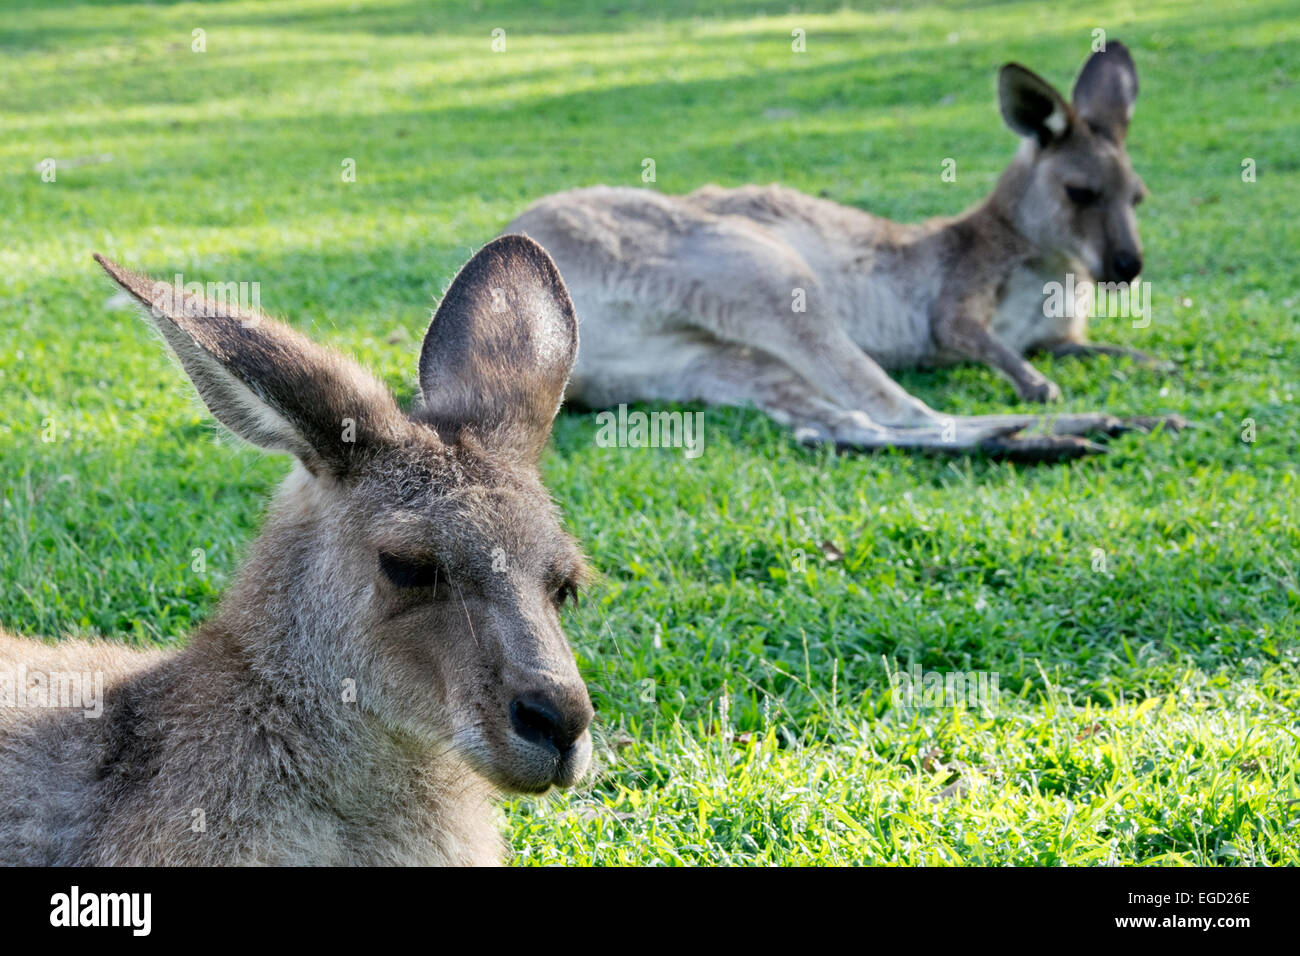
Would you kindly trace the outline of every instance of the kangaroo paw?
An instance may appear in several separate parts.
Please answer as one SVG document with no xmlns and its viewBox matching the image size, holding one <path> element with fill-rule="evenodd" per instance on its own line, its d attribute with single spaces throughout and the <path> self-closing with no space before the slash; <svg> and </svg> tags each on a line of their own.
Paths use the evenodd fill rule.
<svg viewBox="0 0 1300 956">
<path fill-rule="evenodd" d="M 961 420 L 975 426 L 992 426 L 1000 423 L 1015 424 L 1034 435 L 1113 437 L 1136 428 L 1115 416 L 1102 413 L 1062 413 L 1049 416 L 1017 416 L 1001 415 L 969 417 Z"/>
<path fill-rule="evenodd" d="M 980 444 L 979 448 L 992 458 L 1029 464 L 1062 462 L 1094 454 L 1103 454 L 1108 451 L 1106 447 L 1076 435 L 1032 435 L 1024 437 L 999 437 L 986 440 Z"/>
</svg>

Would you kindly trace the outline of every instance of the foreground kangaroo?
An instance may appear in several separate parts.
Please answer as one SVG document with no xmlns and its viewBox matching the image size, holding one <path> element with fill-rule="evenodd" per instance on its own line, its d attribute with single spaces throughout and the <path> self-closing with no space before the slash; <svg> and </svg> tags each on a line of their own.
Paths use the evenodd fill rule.
<svg viewBox="0 0 1300 956">
<path fill-rule="evenodd" d="M 1125 152 L 1124 140 L 1138 86 L 1134 65 L 1123 44 L 1113 43 L 1085 63 L 1068 104 L 1048 82 L 1015 63 L 1000 70 L 999 95 L 1003 118 L 1024 141 L 990 198 L 962 216 L 905 226 L 782 187 L 704 188 L 686 196 L 666 196 L 642 189 L 597 187 L 550 195 L 522 213 L 507 229 L 537 238 L 557 260 L 583 322 L 583 349 L 567 398 L 593 408 L 634 401 L 687 401 L 756 406 L 806 440 L 869 448 L 900 446 L 960 451 L 974 448 L 1025 459 L 1071 457 L 1103 449 L 1079 436 L 1182 423 L 1176 419 L 1120 419 L 1098 414 L 1057 416 L 1040 438 L 1014 434 L 1037 421 L 1033 416 L 946 417 L 905 392 L 884 370 L 970 358 L 990 364 L 1008 376 L 1022 399 L 1042 402 L 1059 397 L 1059 389 L 1023 358 L 1024 351 L 1042 347 L 1065 353 L 1127 351 L 1084 344 L 1086 314 L 1046 316 L 1044 285 L 1072 274 L 1081 288 L 1096 278 L 1129 282 L 1142 268 L 1134 208 L 1145 190 Z"/>
<path fill-rule="evenodd" d="M 589 764 L 592 707 L 560 625 L 559 610 L 585 574 L 581 552 L 562 528 L 536 468 L 578 349 L 576 320 L 566 289 L 547 254 L 529 239 L 512 235 L 489 244 L 458 274 L 431 323 L 419 357 L 420 402 L 409 416 L 378 381 L 348 360 L 266 317 L 219 307 L 96 258 L 118 284 L 145 305 L 213 415 L 243 439 L 298 458 L 221 609 L 179 653 L 138 652 L 107 643 L 65 642 L 54 646 L 0 635 L 0 677 L 20 674 L 27 699 L 39 673 L 48 686 L 80 674 L 101 674 L 105 687 L 101 719 L 38 705 L 0 708 L 0 861 L 29 864 L 474 864 L 499 861 L 504 851 L 491 819 L 494 790 L 538 792 L 576 782 Z"/>
</svg>

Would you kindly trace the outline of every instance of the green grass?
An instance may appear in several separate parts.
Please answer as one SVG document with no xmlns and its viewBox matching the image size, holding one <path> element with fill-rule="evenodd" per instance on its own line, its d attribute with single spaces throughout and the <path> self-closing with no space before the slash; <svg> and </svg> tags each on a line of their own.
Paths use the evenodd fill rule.
<svg viewBox="0 0 1300 956">
<path fill-rule="evenodd" d="M 260 282 L 263 306 L 373 365 L 403 397 L 412 394 L 415 350 L 432 305 L 458 265 L 535 197 L 595 182 L 640 185 L 643 158 L 655 159 L 658 190 L 776 181 L 903 220 L 958 211 L 986 193 L 1015 147 L 992 103 L 995 66 L 1015 58 L 1068 85 L 1098 26 L 1132 47 L 1143 85 L 1128 149 L 1153 194 L 1140 216 L 1156 316 L 1148 330 L 1098 322 L 1093 334 L 1179 360 L 1181 373 L 1165 377 L 1113 361 L 1042 363 L 1074 409 L 1181 413 L 1203 426 L 1182 436 L 1123 437 L 1109 456 L 1054 468 L 803 449 L 755 411 L 707 410 L 705 454 L 596 447 L 593 416 L 562 413 L 544 473 L 604 578 L 571 618 L 570 632 L 599 711 L 599 775 L 582 791 L 507 806 L 508 829 L 520 863 L 1300 864 L 1297 449 L 1300 444 L 1296 201 L 1300 193 L 1300 25 L 1289 2 L 1154 2 L 1087 5 L 892 3 L 890 10 L 768 0 L 625 0 L 565 13 L 570 3 L 269 2 L 80 5 L 41 1 L 0 7 L 0 540 L 0 623 L 37 636 L 92 632 L 139 644 L 175 644 L 213 607 L 287 464 L 222 440 L 144 324 L 118 306 L 89 256 L 96 249 L 153 274 Z M 927 670 L 996 673 L 1002 695 L 993 709 L 903 708 L 890 699 L 887 671 L 915 664 Z M 982 367 L 903 376 L 926 402 L 956 412 L 994 412 L 1012 405 L 1007 384 Z M 47 184 L 35 164 L 106 155 L 111 161 L 62 166 Z M 943 158 L 957 159 L 957 182 L 940 181 Z M 807 31 L 807 53 L 790 52 L 794 28 Z M 490 52 L 495 27 L 506 29 L 507 52 Z M 206 53 L 190 52 L 193 29 L 206 30 Z M 190 570 L 194 548 L 206 552 L 206 574 Z M 342 182 L 343 159 L 356 160 L 357 182 Z"/>
</svg>

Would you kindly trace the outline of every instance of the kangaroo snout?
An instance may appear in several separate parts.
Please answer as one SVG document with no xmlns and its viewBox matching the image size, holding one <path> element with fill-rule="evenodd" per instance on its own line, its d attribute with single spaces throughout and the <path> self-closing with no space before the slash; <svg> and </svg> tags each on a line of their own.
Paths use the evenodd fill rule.
<svg viewBox="0 0 1300 956">
<path fill-rule="evenodd" d="M 1120 250 L 1113 254 L 1110 265 L 1110 270 L 1115 280 L 1122 282 L 1130 282 L 1140 274 L 1143 264 L 1141 254 L 1127 250 Z"/>
<path fill-rule="evenodd" d="M 535 745 L 553 749 L 560 758 L 566 757 L 588 728 L 594 713 L 585 689 L 562 698 L 540 692 L 532 692 L 515 698 L 510 705 L 511 725 L 518 736 Z"/>
<path fill-rule="evenodd" d="M 579 683 L 574 687 L 561 690 L 531 691 L 515 697 L 509 705 L 510 724 L 514 733 L 518 778 L 514 783 L 517 789 L 543 791 L 552 786 L 568 787 L 580 780 L 588 768 L 591 754 L 591 742 L 588 729 L 594 714 L 585 686 Z"/>
</svg>

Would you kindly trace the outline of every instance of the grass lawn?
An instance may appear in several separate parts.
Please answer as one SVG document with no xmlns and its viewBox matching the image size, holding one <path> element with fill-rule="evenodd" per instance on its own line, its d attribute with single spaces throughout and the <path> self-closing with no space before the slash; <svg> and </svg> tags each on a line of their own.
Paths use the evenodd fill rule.
<svg viewBox="0 0 1300 956">
<path fill-rule="evenodd" d="M 1300 19 L 1288 0 L 1209 2 L 959 4 L 897 0 L 880 13 L 861 3 L 738 0 L 571 3 L 282 0 L 175 4 L 0 2 L 0 624 L 31 635 L 100 634 L 136 644 L 173 645 L 213 609 L 287 464 L 222 438 L 159 343 L 90 260 L 94 249 L 154 275 L 259 282 L 262 307 L 375 367 L 403 399 L 413 394 L 416 350 L 433 305 L 459 265 L 535 197 L 587 183 L 642 185 L 643 159 L 654 159 L 658 190 L 776 181 L 902 220 L 957 212 L 986 194 L 1016 146 L 993 103 L 994 69 L 1015 58 L 1067 88 L 1099 27 L 1131 46 L 1142 83 L 1128 151 L 1153 194 L 1139 212 L 1155 315 L 1148 329 L 1098 321 L 1093 336 L 1177 359 L 1181 372 L 1165 376 L 1108 360 L 1041 362 L 1074 410 L 1181 413 L 1202 427 L 1179 436 L 1121 437 L 1109 455 L 1058 467 L 804 449 L 754 410 L 706 410 L 705 453 L 597 447 L 594 415 L 561 413 L 544 474 L 603 577 L 568 622 L 599 716 L 598 773 L 583 790 L 506 805 L 506 826 L 519 863 L 1300 864 L 1300 570 L 1298 251 L 1300 247 Z M 1014 408 L 1010 387 L 985 367 L 905 374 L 904 385 L 936 407 L 964 414 Z M 890 695 L 891 671 L 996 676 L 1000 695 L 993 708 L 903 706 Z M 36 165 L 53 156 L 57 179 L 46 183 Z M 945 158 L 956 159 L 956 182 L 940 179 Z"/>
</svg>

